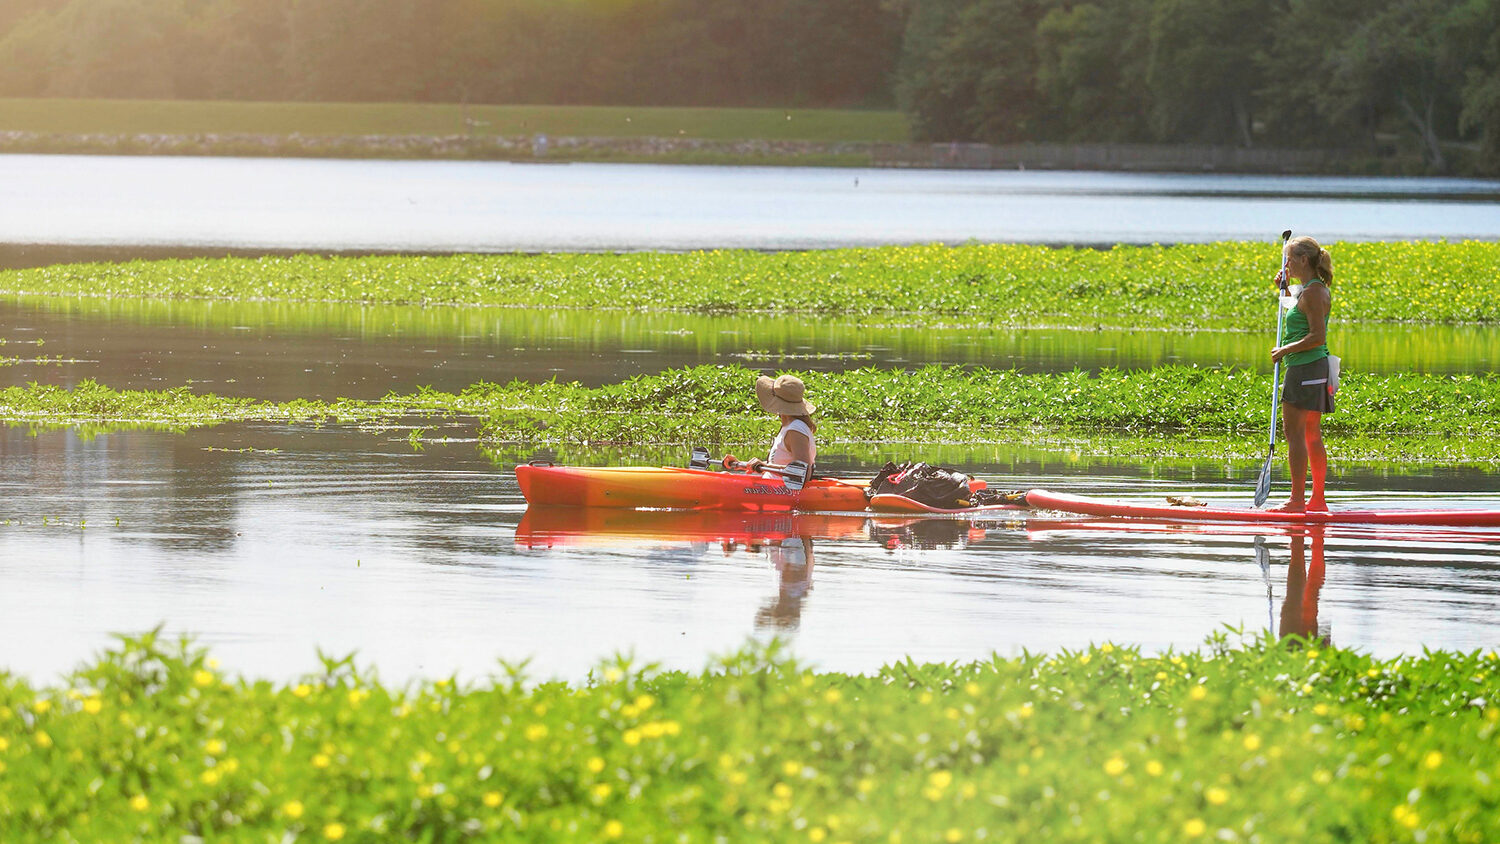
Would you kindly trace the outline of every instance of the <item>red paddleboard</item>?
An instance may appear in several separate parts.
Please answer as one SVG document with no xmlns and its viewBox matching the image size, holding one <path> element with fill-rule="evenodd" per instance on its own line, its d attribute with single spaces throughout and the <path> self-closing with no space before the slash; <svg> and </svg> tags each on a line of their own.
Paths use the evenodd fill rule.
<svg viewBox="0 0 1500 844">
<path fill-rule="evenodd" d="M 1005 504 L 979 506 L 959 508 L 944 508 L 934 507 L 899 494 L 884 493 L 872 496 L 869 502 L 870 509 L 878 512 L 895 513 L 950 514 L 956 515 L 981 514 L 1023 510 L 1028 509 L 1019 505 Z"/>
<path fill-rule="evenodd" d="M 1144 502 L 1112 500 L 1049 492 L 1045 490 L 1031 490 L 1026 493 L 1026 503 L 1036 510 L 1056 511 L 1102 517 L 1136 518 L 1176 521 L 1203 521 L 1294 524 L 1366 524 L 1500 527 L 1500 510 L 1341 510 L 1300 513 L 1291 513 L 1246 509 L 1177 506 Z"/>
</svg>

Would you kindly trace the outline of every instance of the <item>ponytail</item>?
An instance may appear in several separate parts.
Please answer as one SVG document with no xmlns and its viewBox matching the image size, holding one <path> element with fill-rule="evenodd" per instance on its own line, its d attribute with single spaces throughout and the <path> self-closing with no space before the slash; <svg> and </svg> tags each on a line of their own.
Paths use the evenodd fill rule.
<svg viewBox="0 0 1500 844">
<path fill-rule="evenodd" d="M 1331 286 L 1333 279 L 1332 259 L 1330 254 L 1326 248 L 1320 248 L 1315 267 L 1315 272 L 1318 278 L 1326 284 Z"/>
<path fill-rule="evenodd" d="M 1327 249 L 1320 247 L 1316 240 L 1310 237 L 1304 236 L 1295 238 L 1289 242 L 1288 249 L 1290 255 L 1294 255 L 1306 262 L 1313 270 L 1315 276 L 1326 284 L 1331 285 L 1333 278 L 1332 258 Z"/>
</svg>

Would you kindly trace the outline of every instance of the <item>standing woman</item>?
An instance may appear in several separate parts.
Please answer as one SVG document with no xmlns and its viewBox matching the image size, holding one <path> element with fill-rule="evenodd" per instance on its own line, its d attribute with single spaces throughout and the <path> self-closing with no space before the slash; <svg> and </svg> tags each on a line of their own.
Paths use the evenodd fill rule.
<svg viewBox="0 0 1500 844">
<path fill-rule="evenodd" d="M 1334 412 L 1334 403 L 1330 388 L 1329 352 L 1326 341 L 1327 327 L 1332 301 L 1330 287 L 1333 277 L 1331 255 L 1312 238 L 1304 236 L 1289 241 L 1285 247 L 1287 280 L 1299 282 L 1301 287 L 1285 317 L 1279 344 L 1271 352 L 1272 360 L 1285 363 L 1285 377 L 1281 392 L 1284 428 L 1287 443 L 1291 481 L 1291 495 L 1286 503 L 1275 509 L 1286 512 L 1327 511 L 1324 490 L 1327 468 L 1327 456 L 1321 434 L 1321 415 Z M 1311 497 L 1304 499 L 1309 463 L 1312 470 L 1313 489 Z"/>
</svg>

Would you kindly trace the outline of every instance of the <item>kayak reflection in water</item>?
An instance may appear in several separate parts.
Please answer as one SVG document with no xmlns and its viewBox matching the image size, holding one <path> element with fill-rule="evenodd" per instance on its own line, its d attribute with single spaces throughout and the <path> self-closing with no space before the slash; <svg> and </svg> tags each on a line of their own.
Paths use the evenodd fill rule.
<svg viewBox="0 0 1500 844">
<path fill-rule="evenodd" d="M 815 433 L 817 426 L 811 417 L 817 408 L 805 399 L 805 386 L 801 379 L 792 375 L 784 374 L 774 379 L 763 375 L 758 377 L 755 386 L 758 402 L 763 409 L 780 417 L 781 428 L 772 444 L 767 460 L 753 459 L 748 462 L 749 472 L 761 472 L 765 465 L 785 466 L 794 461 L 800 461 L 811 469 L 815 465 L 816 453 Z M 723 462 L 727 470 L 740 462 L 731 454 L 724 457 Z M 773 473 L 767 473 L 767 477 L 780 477 Z"/>
<path fill-rule="evenodd" d="M 1318 617 L 1320 591 L 1325 581 L 1324 546 L 1324 530 L 1320 525 L 1295 532 L 1291 539 L 1291 557 L 1287 574 L 1287 588 L 1279 625 L 1280 637 L 1298 636 L 1310 642 L 1318 642 L 1325 646 L 1332 646 L 1331 631 L 1325 626 L 1321 632 Z M 1308 545 L 1312 547 L 1309 561 L 1307 552 Z"/>
<path fill-rule="evenodd" d="M 1327 511 L 1323 492 L 1328 460 L 1321 434 L 1321 415 L 1334 412 L 1333 392 L 1337 379 L 1337 358 L 1331 358 L 1325 338 L 1332 301 L 1330 287 L 1333 277 L 1331 255 L 1312 238 L 1303 236 L 1293 239 L 1285 246 L 1286 278 L 1277 281 L 1297 281 L 1301 287 L 1286 313 L 1278 343 L 1271 351 L 1272 361 L 1284 363 L 1285 378 L 1280 392 L 1292 490 L 1288 501 L 1274 509 L 1288 512 Z M 1312 469 L 1313 489 L 1311 498 L 1303 500 L 1309 463 Z"/>
<path fill-rule="evenodd" d="M 813 540 L 810 536 L 785 538 L 767 548 L 768 557 L 779 574 L 778 595 L 755 613 L 754 627 L 758 629 L 792 630 L 799 627 L 803 600 L 810 590 L 814 558 Z"/>
</svg>

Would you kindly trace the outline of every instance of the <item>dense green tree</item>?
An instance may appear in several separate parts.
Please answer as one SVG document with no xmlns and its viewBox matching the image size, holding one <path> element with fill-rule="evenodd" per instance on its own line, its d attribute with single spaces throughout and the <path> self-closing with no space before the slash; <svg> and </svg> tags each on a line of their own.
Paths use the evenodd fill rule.
<svg viewBox="0 0 1500 844">
<path fill-rule="evenodd" d="M 1042 102 L 1037 82 L 1038 64 L 1036 28 L 1046 9 L 1043 0 L 917 0 L 912 4 L 896 94 L 910 117 L 915 136 L 928 139 L 1002 142 L 1019 141 L 1046 135 L 1051 128 L 1051 115 Z"/>
<path fill-rule="evenodd" d="M 1273 20 L 1271 0 L 1155 0 L 1150 26 L 1150 48 L 1146 80 L 1150 93 L 1152 122 L 1157 137 L 1163 140 L 1196 141 L 1254 146 L 1258 58 L 1269 46 Z"/>
<path fill-rule="evenodd" d="M 1104 3 L 1086 2 L 1054 6 L 1041 20 L 1038 27 L 1038 87 L 1043 98 L 1055 111 L 1062 139 L 1089 141 L 1139 141 L 1147 137 L 1149 104 L 1146 76 L 1148 47 L 1146 22 L 1150 19 L 1152 0 L 1116 0 Z"/>
<path fill-rule="evenodd" d="M 1479 151 L 1477 164 L 1480 172 L 1500 175 L 1500 0 L 1486 0 L 1476 6 L 1477 32 L 1484 34 L 1475 63 L 1466 73 L 1466 81 L 1462 91 L 1461 129 L 1478 133 Z"/>
</svg>

